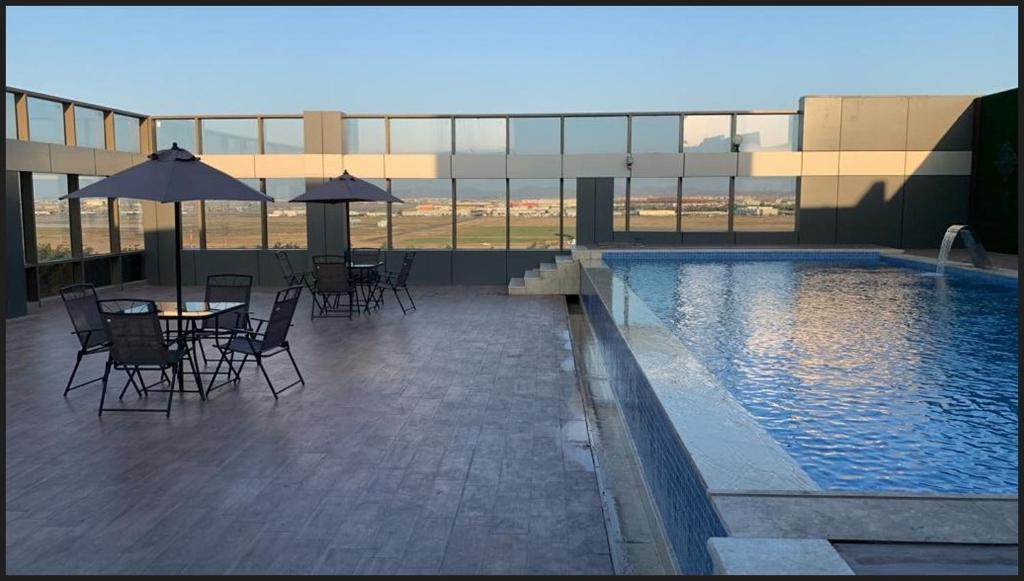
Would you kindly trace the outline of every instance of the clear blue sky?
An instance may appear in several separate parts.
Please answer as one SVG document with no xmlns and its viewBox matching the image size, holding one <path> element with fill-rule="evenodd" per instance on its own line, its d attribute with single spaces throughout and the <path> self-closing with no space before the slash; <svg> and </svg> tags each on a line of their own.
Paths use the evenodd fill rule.
<svg viewBox="0 0 1024 581">
<path fill-rule="evenodd" d="M 982 94 L 1018 85 L 1018 20 L 1016 7 L 797 7 L 427 8 L 92 7 L 88 8 L 7 7 L 6 84 L 150 114 L 296 112 L 306 109 L 333 109 L 351 112 L 553 112 L 795 108 L 801 94 Z"/>
</svg>

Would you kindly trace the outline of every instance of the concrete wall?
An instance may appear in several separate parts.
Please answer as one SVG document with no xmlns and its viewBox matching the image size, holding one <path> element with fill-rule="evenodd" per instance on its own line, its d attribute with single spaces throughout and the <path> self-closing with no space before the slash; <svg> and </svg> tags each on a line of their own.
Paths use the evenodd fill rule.
<svg viewBox="0 0 1024 581">
<path fill-rule="evenodd" d="M 967 221 L 971 169 L 974 96 L 803 97 L 802 173 L 797 241 L 802 244 L 875 244 L 903 248 L 937 247 L 947 226 Z"/>
<path fill-rule="evenodd" d="M 976 164 L 973 176 L 970 209 L 970 224 L 975 228 L 977 237 L 988 250 L 1017 254 L 1019 237 L 1019 110 L 1019 89 L 1014 89 L 979 98 L 977 114 L 978 125 L 975 137 Z"/>
</svg>

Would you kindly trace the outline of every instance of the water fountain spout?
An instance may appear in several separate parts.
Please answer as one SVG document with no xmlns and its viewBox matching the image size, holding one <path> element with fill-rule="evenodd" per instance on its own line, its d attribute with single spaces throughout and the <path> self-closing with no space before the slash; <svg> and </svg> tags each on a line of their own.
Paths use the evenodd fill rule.
<svg viewBox="0 0 1024 581">
<path fill-rule="evenodd" d="M 985 269 L 991 268 L 991 263 L 981 243 L 975 240 L 971 228 L 966 225 L 952 225 L 946 230 L 941 244 L 937 262 L 936 274 L 940 275 L 944 274 L 945 267 L 950 252 L 957 236 L 961 237 L 975 267 Z"/>
</svg>

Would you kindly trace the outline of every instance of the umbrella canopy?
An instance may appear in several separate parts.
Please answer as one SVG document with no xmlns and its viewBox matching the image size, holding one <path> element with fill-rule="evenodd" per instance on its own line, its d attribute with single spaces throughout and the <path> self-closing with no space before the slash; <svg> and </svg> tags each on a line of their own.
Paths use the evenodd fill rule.
<svg viewBox="0 0 1024 581">
<path fill-rule="evenodd" d="M 290 202 L 321 203 L 330 204 L 348 202 L 383 202 L 404 203 L 403 201 L 392 195 L 385 190 L 367 181 L 354 177 L 346 171 L 338 178 L 330 178 L 327 182 L 317 185 L 295 198 Z"/>
<path fill-rule="evenodd" d="M 62 197 L 72 199 L 93 197 L 114 198 L 127 198 L 165 202 L 177 202 L 201 200 L 212 200 L 273 202 L 273 198 L 254 189 L 223 172 L 203 163 L 189 151 L 179 148 L 175 142 L 170 149 L 162 150 L 149 155 L 148 160 Z"/>
</svg>

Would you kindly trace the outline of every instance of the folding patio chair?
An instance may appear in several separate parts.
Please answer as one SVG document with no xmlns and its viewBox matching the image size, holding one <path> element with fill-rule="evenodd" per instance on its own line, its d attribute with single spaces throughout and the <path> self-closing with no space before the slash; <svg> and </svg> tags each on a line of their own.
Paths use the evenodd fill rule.
<svg viewBox="0 0 1024 581">
<path fill-rule="evenodd" d="M 382 284 L 378 286 L 377 302 L 382 301 L 384 290 L 389 289 L 393 292 L 396 299 L 402 309 L 404 314 L 411 310 L 416 310 L 416 306 L 411 295 L 407 284 L 407 280 L 416 254 L 416 252 L 405 252 L 400 269 L 396 272 L 389 272 L 382 278 Z M 404 291 L 411 305 L 409 308 L 404 305 L 400 297 L 399 291 Z"/>
<path fill-rule="evenodd" d="M 313 293 L 320 301 L 314 300 L 311 306 L 311 318 L 347 316 L 350 320 L 356 308 L 355 303 L 356 288 L 351 279 L 350 272 L 344 256 L 321 255 L 313 257 L 315 280 Z M 342 302 L 343 297 L 347 297 L 347 305 Z"/>
<path fill-rule="evenodd" d="M 162 412 L 169 417 L 174 390 L 174 383 L 183 373 L 183 362 L 188 350 L 185 336 L 180 336 L 168 341 L 161 327 L 156 305 L 153 301 L 130 299 L 112 299 L 97 301 L 104 330 L 110 342 L 109 358 L 106 363 L 99 409 L 99 416 L 105 411 L 132 412 Z M 129 408 L 104 408 L 109 376 L 111 369 L 126 371 L 129 381 L 140 395 L 152 392 L 168 392 L 168 401 L 165 409 Z M 172 372 L 166 390 L 147 387 L 142 379 L 142 371 L 160 371 L 163 375 L 169 368 Z M 198 373 L 194 360 L 190 359 L 193 373 Z M 138 377 L 142 386 L 140 390 L 133 377 Z M 127 382 L 119 397 L 123 397 L 128 386 Z"/>
<path fill-rule="evenodd" d="M 287 337 L 302 288 L 300 284 L 278 291 L 269 319 L 251 318 L 258 323 L 255 331 L 242 328 L 235 329 L 227 342 L 216 344 L 222 355 L 210 383 L 209 392 L 228 383 L 240 381 L 240 374 L 249 357 L 253 357 L 267 382 L 268 386 L 276 399 L 280 393 L 299 383 L 304 384 L 304 380 L 291 352 Z M 263 359 L 283 352 L 287 354 L 299 379 L 279 390 L 276 390 L 263 364 Z M 215 386 L 215 380 L 225 362 L 229 365 L 226 371 L 228 379 L 221 384 Z M 234 367 L 232 360 L 235 353 L 244 355 L 238 369 Z M 227 358 L 230 353 L 232 358 Z"/>
<path fill-rule="evenodd" d="M 201 340 L 206 339 L 219 340 L 229 335 L 231 330 L 238 328 L 249 328 L 248 315 L 253 283 L 253 276 L 241 274 L 217 274 L 208 276 L 205 289 L 204 300 L 209 303 L 216 302 L 236 302 L 245 304 L 244 309 L 227 313 L 208 319 L 204 319 L 194 335 L 198 345 L 205 365 L 207 358 Z"/>
<path fill-rule="evenodd" d="M 64 390 L 64 397 L 72 390 L 103 380 L 102 376 L 74 385 L 73 381 L 82 360 L 85 355 L 109 352 L 109 342 L 103 326 L 97 301 L 98 297 L 93 284 L 73 284 L 60 289 L 61 296 L 68 313 L 71 319 L 75 334 L 80 344 L 80 348 L 76 354 L 76 360 L 73 370 Z"/>
</svg>

